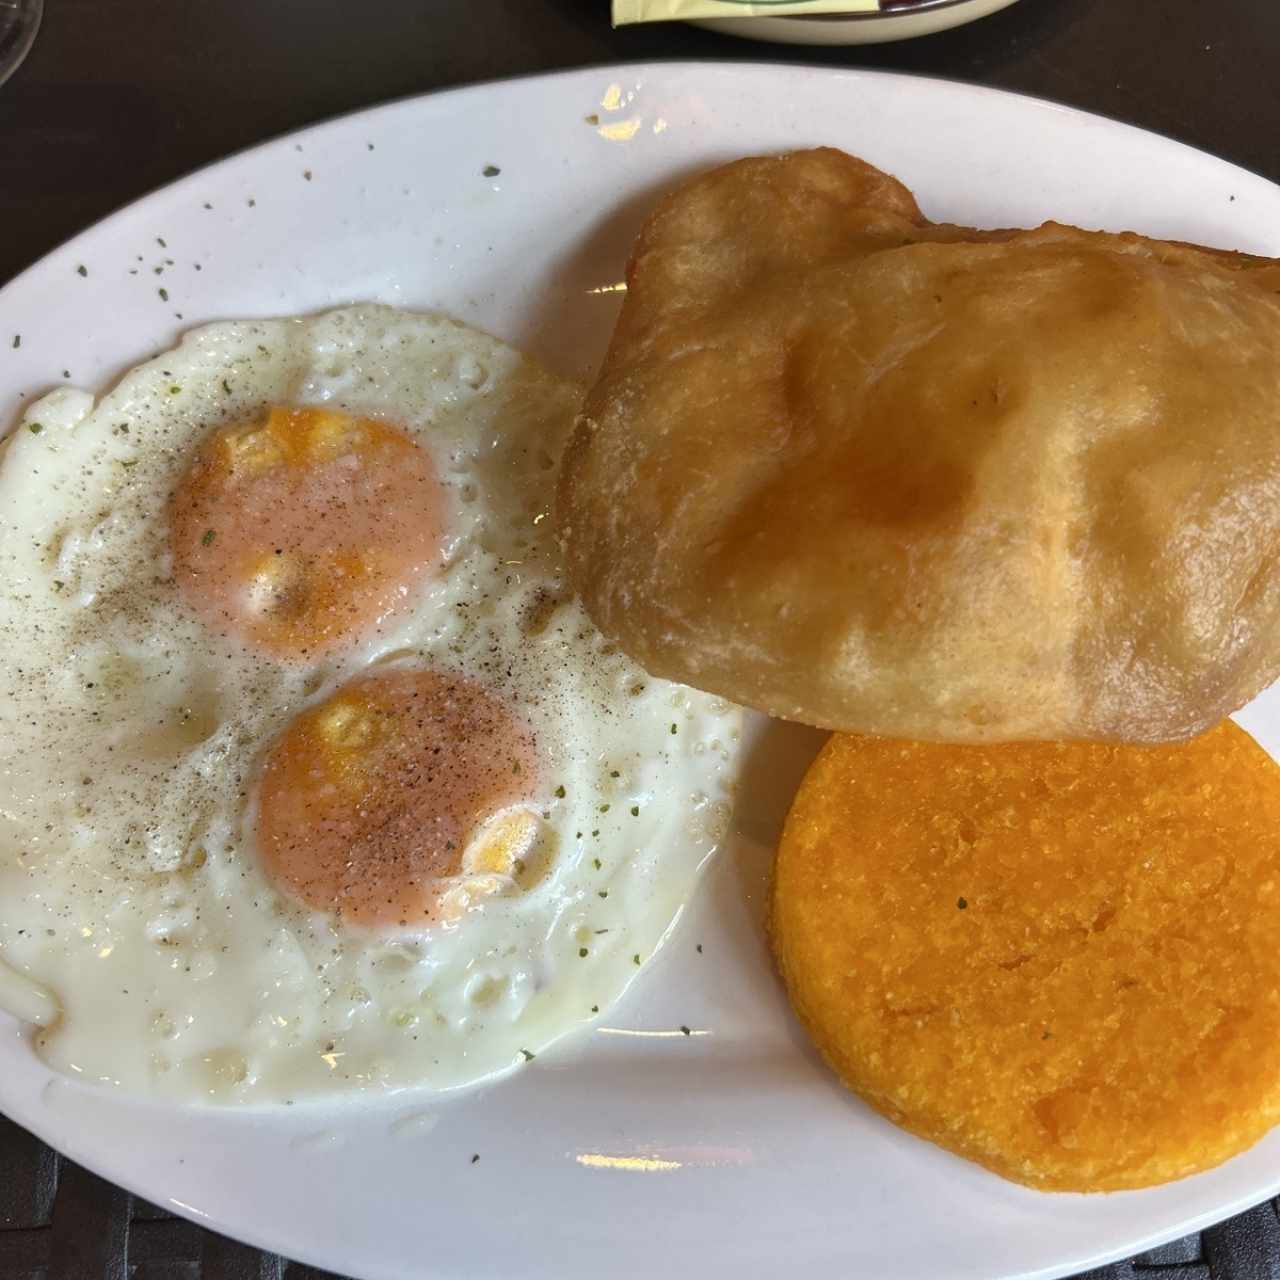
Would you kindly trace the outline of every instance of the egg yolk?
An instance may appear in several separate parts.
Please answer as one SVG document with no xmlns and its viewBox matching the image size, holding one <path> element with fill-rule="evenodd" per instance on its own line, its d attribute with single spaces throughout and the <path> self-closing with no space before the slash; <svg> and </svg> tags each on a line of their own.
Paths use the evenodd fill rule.
<svg viewBox="0 0 1280 1280">
<path fill-rule="evenodd" d="M 539 785 L 534 733 L 498 699 L 462 677 L 428 670 L 396 670 L 357 678 L 323 702 L 299 714 L 269 751 L 262 774 L 257 827 L 258 850 L 272 881 L 309 905 L 365 926 L 401 926 L 446 921 L 476 897 L 510 886 L 538 832 L 539 816 L 530 806 Z"/>
<path fill-rule="evenodd" d="M 308 658 L 348 644 L 404 603 L 415 583 L 439 561 L 443 529 L 441 488 L 430 458 L 404 431 L 384 423 L 328 410 L 274 407 L 258 422 L 220 429 L 204 444 L 170 501 L 170 531 L 177 583 L 196 612 L 214 629 L 239 636 L 281 658 Z"/>
</svg>

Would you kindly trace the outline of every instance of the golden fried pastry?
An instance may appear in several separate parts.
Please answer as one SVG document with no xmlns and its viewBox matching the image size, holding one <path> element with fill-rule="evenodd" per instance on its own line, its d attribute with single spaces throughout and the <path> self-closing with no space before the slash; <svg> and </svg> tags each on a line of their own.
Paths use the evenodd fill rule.
<svg viewBox="0 0 1280 1280">
<path fill-rule="evenodd" d="M 929 224 L 901 183 L 833 149 L 738 161 L 691 181 L 661 201 L 636 243 L 618 329 L 563 463 L 558 515 L 573 580 L 598 626 L 650 670 L 787 718 L 839 729 L 952 742 L 1055 738 L 1161 742 L 1196 734 L 1251 698 L 1280 672 L 1280 267 L 1268 260 L 1051 224 L 1032 231 L 983 232 Z"/>
<path fill-rule="evenodd" d="M 1146 1186 L 1210 1167 L 1250 1146 L 1280 1118 L 1280 769 L 1243 730 L 1228 721 L 1189 743 L 1148 748 L 1075 742 L 950 746 L 835 734 L 809 772 L 787 820 L 776 867 L 771 914 L 772 944 L 796 1012 L 842 1081 L 898 1124 L 1013 1179 L 1045 1189 L 1102 1190 Z"/>
</svg>

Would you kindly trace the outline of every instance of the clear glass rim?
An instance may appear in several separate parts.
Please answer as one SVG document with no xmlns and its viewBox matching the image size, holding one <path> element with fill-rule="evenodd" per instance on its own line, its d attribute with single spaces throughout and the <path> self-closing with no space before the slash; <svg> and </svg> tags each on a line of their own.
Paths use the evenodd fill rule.
<svg viewBox="0 0 1280 1280">
<path fill-rule="evenodd" d="M 22 63 L 30 49 L 38 31 L 43 13 L 43 0 L 0 0 L 0 86 L 4 83 Z"/>
</svg>

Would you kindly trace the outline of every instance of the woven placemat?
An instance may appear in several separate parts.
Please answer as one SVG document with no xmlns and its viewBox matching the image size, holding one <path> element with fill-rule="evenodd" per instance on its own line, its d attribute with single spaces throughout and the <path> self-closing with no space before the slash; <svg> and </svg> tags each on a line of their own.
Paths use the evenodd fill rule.
<svg viewBox="0 0 1280 1280">
<path fill-rule="evenodd" d="M 264 1253 L 201 1228 L 121 1190 L 58 1155 L 15 1124 L 0 1117 L 0 1279 L 5 1280 L 338 1280 L 329 1273 Z M 1076 1280 L 1280 1280 L 1280 1202 L 1272 1201 L 1204 1231 L 1131 1259 L 1087 1272 Z"/>
</svg>

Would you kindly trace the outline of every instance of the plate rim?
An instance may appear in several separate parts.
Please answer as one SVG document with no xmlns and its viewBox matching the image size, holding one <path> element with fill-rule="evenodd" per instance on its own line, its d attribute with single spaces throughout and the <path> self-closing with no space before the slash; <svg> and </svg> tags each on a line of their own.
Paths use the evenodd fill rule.
<svg viewBox="0 0 1280 1280">
<path fill-rule="evenodd" d="M 177 189 L 255 152 L 280 143 L 293 142 L 316 130 L 446 96 L 478 94 L 495 87 L 548 81 L 603 72 L 614 76 L 665 70 L 727 71 L 749 74 L 776 70 L 799 71 L 824 78 L 899 81 L 943 85 L 979 95 L 1018 100 L 1039 107 L 1047 106 L 1085 120 L 1099 121 L 1157 139 L 1162 143 L 1197 154 L 1278 189 L 1280 182 L 1160 129 L 1149 128 L 1105 112 L 1089 110 L 1059 98 L 979 83 L 959 77 L 906 70 L 816 64 L 796 56 L 777 58 L 667 58 L 616 62 L 596 61 L 573 67 L 525 73 L 521 72 L 390 97 L 379 102 L 323 116 L 305 125 L 274 133 L 183 172 L 116 207 L 56 243 L 0 285 L 0 305 L 13 288 L 55 256 L 160 195 Z M 971 4 L 978 0 L 953 0 L 959 4 Z"/>
</svg>

